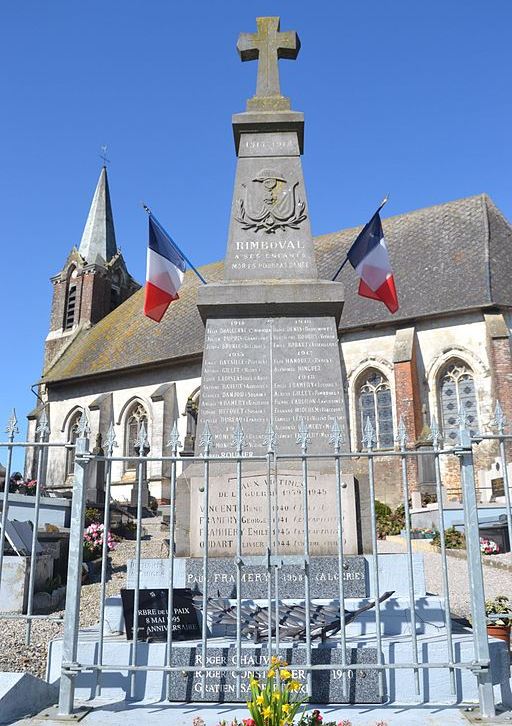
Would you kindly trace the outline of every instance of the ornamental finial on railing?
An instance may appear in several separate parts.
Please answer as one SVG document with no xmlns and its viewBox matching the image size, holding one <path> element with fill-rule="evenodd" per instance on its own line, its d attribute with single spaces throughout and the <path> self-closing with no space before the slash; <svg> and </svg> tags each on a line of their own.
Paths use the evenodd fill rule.
<svg viewBox="0 0 512 726">
<path fill-rule="evenodd" d="M 40 440 L 44 439 L 50 432 L 48 417 L 46 412 L 46 408 L 43 408 L 41 415 L 39 418 L 38 423 L 36 427 L 36 434 L 38 434 Z"/>
<path fill-rule="evenodd" d="M 496 402 L 493 421 L 491 421 L 491 425 L 496 426 L 499 434 L 503 434 L 505 425 L 507 422 L 507 418 L 504 413 L 499 400 L 496 400 Z"/>
<path fill-rule="evenodd" d="M 272 422 L 269 422 L 269 426 L 267 431 L 263 438 L 263 442 L 267 449 L 267 454 L 271 454 L 276 452 L 277 446 L 277 436 L 273 426 Z"/>
<path fill-rule="evenodd" d="M 400 415 L 397 434 L 396 441 L 402 451 L 406 448 L 407 440 L 407 431 L 404 420 L 402 415 Z"/>
<path fill-rule="evenodd" d="M 203 448 L 203 452 L 205 456 L 209 456 L 210 450 L 214 444 L 213 440 L 213 436 L 209 426 L 208 421 L 206 421 L 203 431 L 200 437 L 200 444 Z"/>
<path fill-rule="evenodd" d="M 112 457 L 113 449 L 118 446 L 115 433 L 114 423 L 111 420 L 105 439 L 105 449 L 107 457 Z"/>
<path fill-rule="evenodd" d="M 171 448 L 171 455 L 176 456 L 178 448 L 182 446 L 182 444 L 180 440 L 178 430 L 177 423 L 175 420 L 171 433 L 170 438 L 167 445 Z"/>
<path fill-rule="evenodd" d="M 240 419 L 238 419 L 237 424 L 234 431 L 233 440 L 233 444 L 235 448 L 238 455 L 241 455 L 246 441 L 246 437 L 244 432 L 242 426 Z"/>
<path fill-rule="evenodd" d="M 15 435 L 19 432 L 17 419 L 15 409 L 13 408 L 12 412 L 9 418 L 6 428 L 6 433 L 8 433 L 11 440 L 13 440 Z"/>
<path fill-rule="evenodd" d="M 135 441 L 135 447 L 138 451 L 138 456 L 145 456 L 145 451 L 149 446 L 149 442 L 146 428 L 144 420 L 141 420 L 138 429 L 137 437 Z"/>
<path fill-rule="evenodd" d="M 468 423 L 468 415 L 466 411 L 462 402 L 461 402 L 459 406 L 458 413 L 456 419 L 459 429 L 459 445 L 463 447 L 470 446 L 470 437 L 471 435 L 467 425 Z"/>
<path fill-rule="evenodd" d="M 296 443 L 300 444 L 303 454 L 306 454 L 308 446 L 311 442 L 310 431 L 306 421 L 302 418 L 298 429 L 298 433 L 296 439 Z"/>
<path fill-rule="evenodd" d="M 431 419 L 430 429 L 430 433 L 428 439 L 432 441 L 434 449 L 437 449 L 440 444 L 442 439 L 441 434 L 437 420 L 435 416 L 432 416 Z"/>
<path fill-rule="evenodd" d="M 78 422 L 77 430 L 78 438 L 86 438 L 91 431 L 87 414 L 85 407 L 82 411 L 81 417 Z"/>
<path fill-rule="evenodd" d="M 329 443 L 333 444 L 336 453 L 338 453 L 340 449 L 341 445 L 344 441 L 344 435 L 339 423 L 338 418 L 334 418 L 334 420 L 331 429 L 331 433 L 329 439 Z"/>
<path fill-rule="evenodd" d="M 366 423 L 364 429 L 362 440 L 363 444 L 366 448 L 371 450 L 377 442 L 375 435 L 375 431 L 369 416 L 367 416 Z"/>
</svg>

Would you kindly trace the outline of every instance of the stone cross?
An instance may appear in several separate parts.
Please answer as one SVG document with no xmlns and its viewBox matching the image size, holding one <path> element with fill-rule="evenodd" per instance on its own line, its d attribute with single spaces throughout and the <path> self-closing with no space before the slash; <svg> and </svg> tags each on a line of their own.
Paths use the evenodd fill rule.
<svg viewBox="0 0 512 726">
<path fill-rule="evenodd" d="M 259 60 L 258 67 L 256 97 L 273 97 L 281 95 L 279 79 L 278 58 L 295 59 L 300 49 L 300 41 L 296 32 L 292 31 L 284 32 L 279 32 L 280 26 L 280 17 L 260 17 L 256 19 L 257 25 L 257 33 L 241 33 L 237 43 L 237 49 L 242 61 Z"/>
</svg>

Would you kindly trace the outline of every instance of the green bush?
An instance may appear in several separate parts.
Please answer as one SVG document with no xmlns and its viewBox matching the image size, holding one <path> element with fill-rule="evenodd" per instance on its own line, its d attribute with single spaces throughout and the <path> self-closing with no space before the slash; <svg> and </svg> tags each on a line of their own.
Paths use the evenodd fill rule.
<svg viewBox="0 0 512 726">
<path fill-rule="evenodd" d="M 447 549 L 465 549 L 465 538 L 464 534 L 458 531 L 453 526 L 445 531 L 445 544 Z M 440 548 L 440 533 L 437 531 L 431 541 L 432 546 L 435 547 Z"/>
<path fill-rule="evenodd" d="M 405 526 L 404 506 L 400 505 L 393 511 L 388 505 L 376 500 L 375 505 L 377 532 L 378 539 L 383 539 L 389 535 L 395 535 L 399 534 Z"/>
<path fill-rule="evenodd" d="M 378 500 L 375 500 L 375 509 L 377 520 L 381 515 L 381 517 L 388 516 L 392 514 L 392 509 L 386 504 Z"/>
<path fill-rule="evenodd" d="M 99 509 L 92 507 L 87 507 L 85 511 L 85 522 L 84 527 L 88 527 L 90 524 L 97 523 L 103 523 L 103 513 Z"/>
</svg>

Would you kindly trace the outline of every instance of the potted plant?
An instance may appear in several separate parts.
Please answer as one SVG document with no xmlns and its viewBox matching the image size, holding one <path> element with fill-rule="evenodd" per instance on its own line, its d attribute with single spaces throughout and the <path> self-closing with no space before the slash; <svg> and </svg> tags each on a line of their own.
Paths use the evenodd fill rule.
<svg viewBox="0 0 512 726">
<path fill-rule="evenodd" d="M 486 616 L 500 616 L 487 619 L 487 632 L 489 636 L 502 640 L 507 644 L 507 647 L 510 651 L 510 633 L 512 621 L 512 604 L 507 596 L 499 595 L 493 600 L 486 601 L 485 606 Z"/>
</svg>

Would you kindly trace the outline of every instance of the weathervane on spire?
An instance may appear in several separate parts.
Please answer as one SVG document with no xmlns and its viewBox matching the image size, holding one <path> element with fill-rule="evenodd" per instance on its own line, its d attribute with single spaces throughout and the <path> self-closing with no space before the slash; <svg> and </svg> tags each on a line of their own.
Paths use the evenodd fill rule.
<svg viewBox="0 0 512 726">
<path fill-rule="evenodd" d="M 101 153 L 99 155 L 103 162 L 103 166 L 106 167 L 107 163 L 111 163 L 110 162 L 106 155 L 108 147 L 107 145 L 102 145 L 100 148 Z"/>
</svg>

